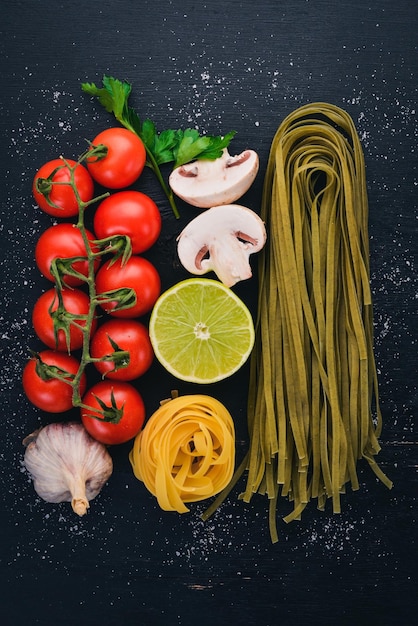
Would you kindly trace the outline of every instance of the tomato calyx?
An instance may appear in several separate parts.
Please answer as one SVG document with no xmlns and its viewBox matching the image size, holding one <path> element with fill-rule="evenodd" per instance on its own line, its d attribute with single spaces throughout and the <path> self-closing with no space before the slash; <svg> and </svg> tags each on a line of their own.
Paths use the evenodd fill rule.
<svg viewBox="0 0 418 626">
<path fill-rule="evenodd" d="M 51 262 L 50 271 L 54 279 L 57 286 L 61 288 L 66 287 L 72 288 L 71 287 L 66 280 L 65 277 L 71 276 L 84 282 L 88 282 L 88 277 L 84 274 L 76 270 L 73 266 L 74 263 L 86 261 L 86 257 L 78 256 L 74 257 L 64 258 L 56 258 Z"/>
<path fill-rule="evenodd" d="M 65 306 L 62 295 L 62 291 L 60 289 L 56 289 L 56 298 L 53 299 L 48 309 L 48 312 L 53 322 L 53 331 L 56 344 L 58 347 L 59 341 L 59 332 L 62 331 L 64 335 L 68 353 L 71 353 L 71 326 L 77 326 L 84 334 L 89 318 L 89 314 L 83 314 L 71 313 Z M 54 306 L 56 301 L 58 302 L 56 309 Z M 83 321 L 83 325 L 79 323 Z"/>
<path fill-rule="evenodd" d="M 75 378 L 75 375 L 62 368 L 56 365 L 48 364 L 42 360 L 40 353 L 31 350 L 30 353 L 32 358 L 36 361 L 35 370 L 40 379 L 46 382 L 50 380 L 57 379 L 70 385 L 71 385 Z"/>
<path fill-rule="evenodd" d="M 130 363 L 130 354 L 128 350 L 124 350 L 113 340 L 111 336 L 107 333 L 107 337 L 110 344 L 113 349 L 113 352 L 105 355 L 102 357 L 93 359 L 91 360 L 97 363 L 100 362 L 112 362 L 114 366 L 113 370 L 109 371 L 114 372 L 120 369 L 128 367 Z M 103 373 L 103 378 L 107 377 L 106 376 L 107 372 Z"/>
<path fill-rule="evenodd" d="M 56 167 L 50 174 L 47 178 L 38 177 L 35 182 L 35 186 L 37 191 L 44 196 L 50 205 L 56 208 L 62 208 L 55 204 L 49 199 L 49 195 L 52 189 L 54 184 L 64 184 L 69 185 L 69 183 L 54 183 L 53 179 L 59 170 L 66 166 L 64 164 L 60 167 Z"/>
<path fill-rule="evenodd" d="M 114 424 L 118 424 L 123 417 L 124 409 L 124 404 L 120 407 L 118 407 L 116 401 L 113 390 L 110 391 L 110 406 L 97 395 L 93 393 L 93 395 L 101 409 L 99 410 L 95 407 L 83 404 L 80 407 L 89 411 L 89 417 L 105 422 Z"/>
<path fill-rule="evenodd" d="M 53 208 L 58 210 L 63 211 L 63 208 L 52 201 L 50 196 L 53 188 L 56 185 L 64 185 L 69 186 L 69 183 L 55 182 L 52 180 L 55 175 L 61 168 L 56 168 L 51 174 L 48 178 L 38 178 L 35 183 L 35 187 L 38 192 L 44 197 L 48 205 Z"/>
<path fill-rule="evenodd" d="M 105 158 L 108 154 L 109 150 L 107 146 L 103 144 L 94 145 L 90 140 L 89 143 L 90 149 L 86 158 L 86 163 L 93 163 L 101 160 Z"/>
<path fill-rule="evenodd" d="M 116 261 L 120 260 L 122 265 L 124 265 L 132 255 L 132 246 L 130 237 L 122 234 L 118 234 L 98 240 L 94 240 L 94 244 L 101 250 L 100 255 L 111 253 L 112 257 L 111 264 L 115 263 Z"/>
<path fill-rule="evenodd" d="M 112 311 L 118 311 L 131 308 L 136 305 L 137 299 L 135 290 L 131 288 L 117 288 L 119 289 L 110 290 L 97 295 L 96 297 L 96 301 L 101 307 L 111 304 L 112 306 Z"/>
</svg>

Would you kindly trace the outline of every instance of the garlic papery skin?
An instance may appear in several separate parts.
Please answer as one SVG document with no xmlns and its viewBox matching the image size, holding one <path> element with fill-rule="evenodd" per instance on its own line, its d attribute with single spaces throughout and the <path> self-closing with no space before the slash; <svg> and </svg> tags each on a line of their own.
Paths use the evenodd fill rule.
<svg viewBox="0 0 418 626">
<path fill-rule="evenodd" d="M 112 474 L 113 466 L 112 458 L 104 445 L 91 437 L 87 432 L 82 424 L 74 422 L 50 424 L 29 435 L 23 442 L 26 447 L 24 458 L 24 464 L 33 480 L 35 490 L 41 498 L 50 503 L 71 502 L 72 508 L 77 515 L 82 516 L 86 514 L 89 507 L 89 502 L 97 496 L 106 482 Z"/>
</svg>

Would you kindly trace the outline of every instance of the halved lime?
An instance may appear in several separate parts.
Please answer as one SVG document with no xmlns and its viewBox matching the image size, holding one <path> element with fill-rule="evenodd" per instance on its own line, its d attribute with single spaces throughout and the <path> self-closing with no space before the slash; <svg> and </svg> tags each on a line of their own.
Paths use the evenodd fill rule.
<svg viewBox="0 0 418 626">
<path fill-rule="evenodd" d="M 254 344 L 254 326 L 251 314 L 244 302 L 230 289 L 218 281 L 204 278 L 190 278 L 180 282 L 161 294 L 154 307 L 150 318 L 149 333 L 156 357 L 169 372 L 179 379 L 199 383 L 212 383 L 231 376 L 247 361 Z"/>
</svg>

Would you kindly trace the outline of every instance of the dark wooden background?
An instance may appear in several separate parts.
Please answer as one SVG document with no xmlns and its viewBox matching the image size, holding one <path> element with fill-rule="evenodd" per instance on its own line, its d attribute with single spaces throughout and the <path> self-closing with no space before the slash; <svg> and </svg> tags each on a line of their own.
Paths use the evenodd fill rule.
<svg viewBox="0 0 418 626">
<path fill-rule="evenodd" d="M 292 626 L 303 624 L 365 624 L 411 626 L 417 623 L 417 358 L 417 48 L 417 0 L 240 0 L 234 2 L 182 0 L 42 1 L 3 0 L 0 27 L 1 326 L 0 533 L 0 620 L 2 624 L 133 626 L 236 624 Z M 250 147 L 260 152 L 261 172 L 244 202 L 257 211 L 270 143 L 283 117 L 300 105 L 317 100 L 333 102 L 348 111 L 356 123 L 365 154 L 370 205 L 371 279 L 375 303 L 376 349 L 384 424 L 379 462 L 395 483 L 392 492 L 378 483 L 367 466 L 359 465 L 361 491 L 345 494 L 341 516 L 318 512 L 313 501 L 301 521 L 286 525 L 279 519 L 280 543 L 271 546 L 267 525 L 267 502 L 259 495 L 247 506 L 238 500 L 239 487 L 208 523 L 199 520 L 205 504 L 194 505 L 188 515 L 164 513 L 131 472 L 127 458 L 130 444 L 111 450 L 116 467 L 110 481 L 83 520 L 75 517 L 68 504 L 52 505 L 39 500 L 22 466 L 24 435 L 53 419 L 30 406 L 22 392 L 20 378 L 29 347 L 38 347 L 30 322 L 32 305 L 47 284 L 38 274 L 33 257 L 35 242 L 52 220 L 33 207 L 31 180 L 40 164 L 59 155 L 78 156 L 98 131 L 113 124 L 113 119 L 80 90 L 81 81 L 100 81 L 104 73 L 131 81 L 134 88 L 132 103 L 142 117 L 150 116 L 160 129 L 195 126 L 211 134 L 238 131 L 231 147 L 234 153 Z M 155 181 L 146 174 L 136 186 L 155 198 L 165 219 L 161 240 L 149 254 L 160 270 L 165 288 L 185 275 L 175 260 L 175 237 L 194 212 L 181 204 L 182 220 L 175 221 Z M 242 456 L 247 446 L 245 416 L 247 369 L 208 390 L 228 405 L 238 426 L 237 455 Z M 195 388 L 172 380 L 157 364 L 138 385 L 150 414 L 174 386 L 184 394 Z M 249 281 L 236 289 L 253 310 L 255 299 L 255 281 Z M 286 514 L 291 506 L 282 498 L 278 517 Z"/>
</svg>

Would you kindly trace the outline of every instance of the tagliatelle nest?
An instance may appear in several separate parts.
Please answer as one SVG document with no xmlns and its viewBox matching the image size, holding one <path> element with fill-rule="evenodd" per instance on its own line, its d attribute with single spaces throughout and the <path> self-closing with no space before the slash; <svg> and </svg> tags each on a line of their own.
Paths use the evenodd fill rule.
<svg viewBox="0 0 418 626">
<path fill-rule="evenodd" d="M 136 438 L 129 457 L 135 475 L 157 499 L 162 510 L 184 513 L 189 511 L 184 502 L 199 501 L 210 497 L 220 492 L 229 482 L 233 474 L 235 457 L 235 441 L 234 424 L 231 416 L 222 403 L 209 396 L 198 394 L 175 398 L 163 404 L 151 417 L 142 431 Z"/>
</svg>

